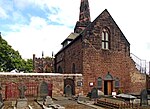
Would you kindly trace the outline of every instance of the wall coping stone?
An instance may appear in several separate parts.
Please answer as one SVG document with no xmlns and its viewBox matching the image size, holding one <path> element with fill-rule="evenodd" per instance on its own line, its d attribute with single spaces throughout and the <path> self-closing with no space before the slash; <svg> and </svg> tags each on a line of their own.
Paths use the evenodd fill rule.
<svg viewBox="0 0 150 109">
<path fill-rule="evenodd" d="M 67 74 L 53 73 L 19 73 L 5 72 L 0 72 L 0 75 L 13 75 L 22 76 L 20 75 L 25 76 L 82 76 L 82 74 Z"/>
</svg>

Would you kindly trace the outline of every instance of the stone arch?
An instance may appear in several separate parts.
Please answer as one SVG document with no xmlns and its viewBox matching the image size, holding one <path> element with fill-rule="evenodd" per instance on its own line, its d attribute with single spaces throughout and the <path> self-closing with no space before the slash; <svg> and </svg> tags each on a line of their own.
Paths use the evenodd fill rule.
<svg viewBox="0 0 150 109">
<path fill-rule="evenodd" d="M 65 96 L 72 96 L 72 89 L 71 85 L 66 85 L 65 90 Z"/>
<path fill-rule="evenodd" d="M 115 78 L 115 88 L 119 88 L 120 84 L 119 78 L 117 78 L 119 77 Z"/>
<path fill-rule="evenodd" d="M 66 96 L 70 96 L 75 95 L 75 85 L 74 80 L 70 78 L 66 78 L 64 81 L 64 93 Z"/>
<path fill-rule="evenodd" d="M 107 27 L 103 27 L 101 35 L 102 35 L 102 49 L 110 49 L 110 31 Z"/>
<path fill-rule="evenodd" d="M 111 80 L 109 81 L 113 80 L 113 76 L 108 72 L 104 79 L 106 81 Z"/>
<path fill-rule="evenodd" d="M 61 66 L 58 66 L 58 73 L 63 73 L 63 70 Z"/>
<path fill-rule="evenodd" d="M 107 95 L 111 95 L 113 91 L 113 76 L 108 72 L 104 79 L 104 94 Z"/>
<path fill-rule="evenodd" d="M 98 77 L 97 83 L 97 87 L 98 89 L 102 88 L 102 78 L 100 77 Z"/>
</svg>

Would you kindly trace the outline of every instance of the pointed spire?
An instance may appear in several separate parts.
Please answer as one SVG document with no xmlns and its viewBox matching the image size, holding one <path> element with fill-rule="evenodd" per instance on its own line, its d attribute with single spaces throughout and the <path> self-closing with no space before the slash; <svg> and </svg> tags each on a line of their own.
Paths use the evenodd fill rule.
<svg viewBox="0 0 150 109">
<path fill-rule="evenodd" d="M 44 56 L 44 52 L 42 50 L 42 59 Z"/>
<path fill-rule="evenodd" d="M 80 10 L 79 21 L 84 22 L 90 22 L 91 21 L 90 14 L 89 4 L 88 0 L 81 0 Z"/>
<path fill-rule="evenodd" d="M 78 20 L 74 29 L 75 34 L 76 33 L 79 33 L 83 31 L 89 24 L 91 22 L 90 11 L 89 4 L 88 0 L 81 0 L 80 9 L 79 18 L 79 22 Z"/>
<path fill-rule="evenodd" d="M 52 50 L 52 59 L 54 56 L 54 54 Z"/>
</svg>

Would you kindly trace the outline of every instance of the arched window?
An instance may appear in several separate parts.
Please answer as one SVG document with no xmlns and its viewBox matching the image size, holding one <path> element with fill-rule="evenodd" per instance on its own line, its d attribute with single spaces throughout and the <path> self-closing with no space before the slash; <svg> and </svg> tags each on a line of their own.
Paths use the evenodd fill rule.
<svg viewBox="0 0 150 109">
<path fill-rule="evenodd" d="M 102 32 L 102 49 L 110 49 L 110 37 L 109 30 L 106 28 L 104 28 Z"/>
<path fill-rule="evenodd" d="M 72 67 L 72 73 L 75 73 L 75 64 L 73 62 Z"/>
<path fill-rule="evenodd" d="M 58 68 L 58 73 L 62 73 L 63 71 L 60 65 Z"/>
<path fill-rule="evenodd" d="M 119 79 L 120 78 L 116 78 L 115 81 L 115 87 L 118 88 L 120 86 Z"/>
<path fill-rule="evenodd" d="M 100 77 L 98 77 L 97 86 L 98 89 L 102 88 L 102 78 Z"/>
</svg>

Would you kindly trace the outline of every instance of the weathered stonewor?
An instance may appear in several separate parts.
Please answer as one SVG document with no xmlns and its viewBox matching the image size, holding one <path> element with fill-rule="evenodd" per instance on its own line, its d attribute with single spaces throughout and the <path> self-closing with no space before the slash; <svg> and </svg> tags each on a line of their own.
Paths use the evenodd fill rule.
<svg viewBox="0 0 150 109">
<path fill-rule="evenodd" d="M 17 103 L 16 101 L 17 104 L 16 105 L 17 109 L 26 109 L 28 105 L 28 103 L 27 98 L 21 98 L 17 99 Z"/>
<path fill-rule="evenodd" d="M 73 79 L 75 84 L 75 95 L 77 95 L 83 91 L 82 88 L 82 86 L 77 86 L 77 82 L 80 81 L 82 81 L 82 74 L 66 74 L 48 73 L 25 73 L 21 74 L 19 73 L 15 74 L 13 73 L 4 72 L 0 73 L 0 82 L 2 87 L 2 91 L 3 99 L 8 100 L 15 100 L 19 98 L 19 93 L 18 86 L 20 82 L 22 82 L 26 85 L 27 89 L 25 92 L 26 99 L 27 98 L 31 97 L 34 98 L 38 98 L 36 97 L 41 96 L 40 93 L 40 85 L 43 81 L 47 83 L 48 85 L 48 93 L 45 95 L 44 96 L 48 95 L 49 96 L 63 96 L 64 94 L 64 80 L 67 78 Z M 41 95 L 42 93 L 44 91 L 41 91 Z"/>
<path fill-rule="evenodd" d="M 46 96 L 44 103 L 45 106 L 53 105 L 54 103 L 51 97 L 50 96 Z"/>
<path fill-rule="evenodd" d="M 98 85 L 100 85 L 99 89 L 107 95 L 111 95 L 113 91 L 117 92 L 130 93 L 134 93 L 139 94 L 142 89 L 146 88 L 146 82 L 147 84 L 146 76 L 148 75 L 141 73 L 143 72 L 138 71 L 133 60 L 130 56 L 130 44 L 125 36 L 114 20 L 110 14 L 106 8 L 94 21 L 90 23 L 85 27 L 85 26 L 76 25 L 75 27 L 76 33 L 79 33 L 78 36 L 67 45 L 62 48 L 55 56 L 55 65 L 56 71 L 67 74 L 66 73 L 70 72 L 75 73 L 81 72 L 83 75 L 83 90 L 84 94 L 88 94 L 93 88 L 94 87 L 98 87 Z M 86 5 L 88 0 L 82 0 L 81 2 L 80 15 L 82 15 L 82 9 L 84 9 L 89 14 L 88 5 Z M 86 23 L 84 22 L 86 21 L 78 19 L 80 20 L 82 24 Z M 100 78 L 101 82 L 101 84 L 97 84 L 99 83 L 98 78 Z M 81 32 L 77 32 L 79 31 L 77 29 L 83 30 Z M 83 28 L 84 27 L 84 29 L 80 29 Z"/>
<path fill-rule="evenodd" d="M 28 105 L 27 98 L 25 96 L 25 92 L 27 89 L 23 82 L 20 82 L 22 83 L 18 86 L 19 94 L 19 100 L 18 98 L 16 103 L 18 103 L 16 105 L 17 109 L 25 109 Z"/>
<path fill-rule="evenodd" d="M 2 94 L 0 92 L 0 109 L 1 109 L 4 104 L 3 101 Z"/>
</svg>

